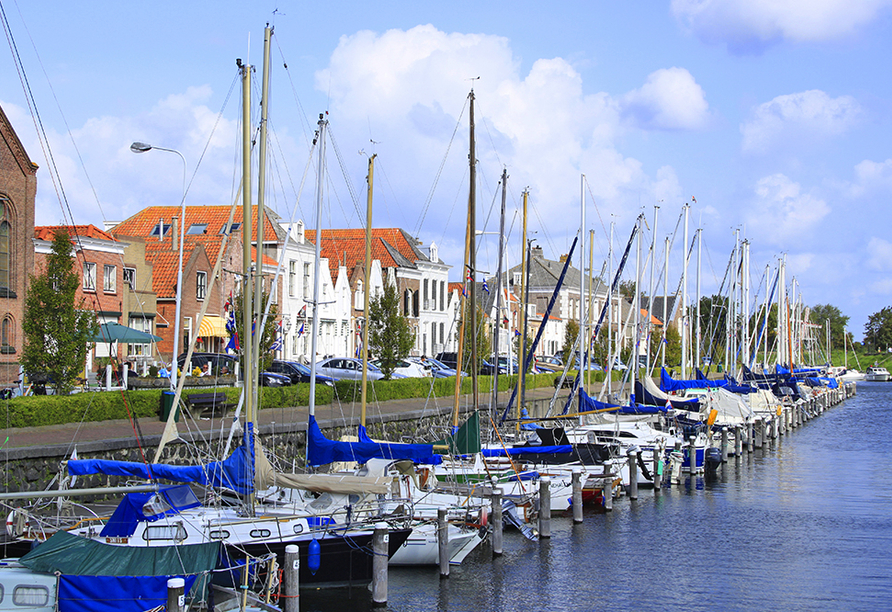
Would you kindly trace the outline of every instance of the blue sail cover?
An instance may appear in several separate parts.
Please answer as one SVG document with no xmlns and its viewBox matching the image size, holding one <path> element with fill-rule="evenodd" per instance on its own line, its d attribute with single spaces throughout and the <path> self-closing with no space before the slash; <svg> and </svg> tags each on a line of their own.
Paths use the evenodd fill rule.
<svg viewBox="0 0 892 612">
<path fill-rule="evenodd" d="M 153 522 L 165 516 L 176 514 L 184 510 L 202 505 L 188 485 L 177 485 L 163 488 L 157 493 L 166 503 L 168 507 L 164 511 L 146 515 L 144 511 L 145 504 L 156 494 L 149 492 L 142 492 L 126 494 L 99 534 L 103 537 L 128 537 L 133 535 L 139 522 Z"/>
<path fill-rule="evenodd" d="M 579 390 L 579 412 L 601 411 L 602 412 L 612 412 L 616 414 L 655 414 L 668 412 L 665 406 L 634 404 L 636 405 L 618 405 L 601 402 L 588 396 L 581 387 Z"/>
<path fill-rule="evenodd" d="M 676 391 L 685 389 L 702 388 L 713 388 L 726 387 L 729 383 L 725 380 L 709 380 L 705 378 L 699 378 L 695 380 L 678 380 L 674 379 L 666 372 L 665 368 L 661 368 L 660 381 L 660 389 L 665 392 Z"/>
<path fill-rule="evenodd" d="M 442 456 L 434 453 L 432 444 L 408 444 L 375 442 L 369 438 L 364 428 L 360 429 L 360 442 L 340 442 L 327 439 L 321 431 L 313 415 L 310 415 L 307 433 L 307 464 L 311 466 L 320 466 L 340 461 L 364 463 L 371 459 L 411 460 L 417 463 L 437 465 L 442 463 Z"/>
<path fill-rule="evenodd" d="M 221 488 L 229 488 L 240 494 L 250 494 L 253 490 L 253 427 L 249 422 L 243 444 L 239 447 L 225 460 L 204 465 L 190 466 L 176 466 L 164 464 L 148 464 L 144 463 L 94 459 L 78 460 L 69 460 L 67 465 L 70 475 L 79 475 L 102 474 L 112 476 L 121 476 L 134 477 L 150 480 L 160 479 L 183 483 L 194 483 Z"/>
</svg>

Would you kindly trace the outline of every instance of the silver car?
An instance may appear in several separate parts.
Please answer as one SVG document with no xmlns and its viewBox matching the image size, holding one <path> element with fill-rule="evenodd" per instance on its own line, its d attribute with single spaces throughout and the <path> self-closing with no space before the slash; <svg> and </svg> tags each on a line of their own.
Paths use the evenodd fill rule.
<svg viewBox="0 0 892 612">
<path fill-rule="evenodd" d="M 322 374 L 336 380 L 361 380 L 362 376 L 362 361 L 352 358 L 329 358 L 317 363 L 316 370 L 318 374 Z M 367 380 L 378 380 L 383 378 L 383 373 L 373 365 L 369 364 Z"/>
</svg>

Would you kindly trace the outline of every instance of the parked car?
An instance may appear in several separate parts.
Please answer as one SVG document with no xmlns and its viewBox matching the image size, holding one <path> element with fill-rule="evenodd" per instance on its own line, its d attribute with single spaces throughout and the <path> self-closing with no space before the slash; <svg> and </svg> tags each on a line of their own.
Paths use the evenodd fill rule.
<svg viewBox="0 0 892 612">
<path fill-rule="evenodd" d="M 316 371 L 335 380 L 361 380 L 362 376 L 362 360 L 351 358 L 338 358 L 336 357 L 323 360 L 317 363 Z M 383 378 L 383 373 L 377 367 L 370 363 L 369 366 L 367 379 L 373 381 Z"/>
<path fill-rule="evenodd" d="M 309 367 L 299 362 L 279 360 L 274 360 L 269 368 L 269 372 L 288 376 L 292 384 L 303 383 L 308 383 L 311 379 L 311 371 Z M 316 383 L 333 387 L 334 381 L 331 377 L 323 375 L 317 372 L 316 377 Z"/>
<path fill-rule="evenodd" d="M 434 358 L 425 358 L 409 357 L 408 360 L 418 363 L 427 369 L 432 377 L 437 378 L 446 378 L 452 376 L 456 376 L 457 373 L 455 369 L 448 366 L 444 363 Z"/>
<path fill-rule="evenodd" d="M 260 373 L 259 377 L 260 385 L 266 387 L 282 387 L 292 385 L 291 380 L 288 376 L 267 371 L 265 371 Z"/>
<path fill-rule="evenodd" d="M 436 355 L 436 360 L 442 363 L 448 367 L 458 371 L 458 360 L 456 352 L 442 352 Z"/>
<path fill-rule="evenodd" d="M 536 356 L 535 361 L 535 365 L 540 371 L 547 372 L 553 372 L 562 371 L 564 366 L 563 362 L 559 357 L 551 356 Z"/>
<path fill-rule="evenodd" d="M 421 365 L 412 361 L 406 360 L 399 360 L 393 372 L 410 378 L 419 377 L 430 377 L 430 372 Z M 369 363 L 379 369 L 380 369 L 380 360 L 373 360 Z"/>
</svg>

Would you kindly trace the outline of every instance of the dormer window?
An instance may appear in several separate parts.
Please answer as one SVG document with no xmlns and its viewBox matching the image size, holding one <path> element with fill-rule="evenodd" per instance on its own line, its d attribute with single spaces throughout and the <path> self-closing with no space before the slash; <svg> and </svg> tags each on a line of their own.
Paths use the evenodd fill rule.
<svg viewBox="0 0 892 612">
<path fill-rule="evenodd" d="M 227 224 L 224 224 L 221 228 L 219 233 L 223 235 L 237 231 L 241 228 L 242 223 L 232 223 L 229 232 L 227 232 Z"/>
<path fill-rule="evenodd" d="M 169 231 L 172 225 L 166 225 L 162 220 L 157 224 L 156 224 L 150 233 L 150 236 L 157 236 L 162 239 Z"/>
<path fill-rule="evenodd" d="M 435 263 L 439 261 L 438 258 L 438 248 L 436 244 L 435 243 L 431 243 L 430 250 L 430 261 Z"/>
<path fill-rule="evenodd" d="M 196 223 L 191 225 L 188 229 L 186 233 L 189 235 L 201 235 L 205 234 L 208 226 L 208 224 L 204 223 Z"/>
</svg>

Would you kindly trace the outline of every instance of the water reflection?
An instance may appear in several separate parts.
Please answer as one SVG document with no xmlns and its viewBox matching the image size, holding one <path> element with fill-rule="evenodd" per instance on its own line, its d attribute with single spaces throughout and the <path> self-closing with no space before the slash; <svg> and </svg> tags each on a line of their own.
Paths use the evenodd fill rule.
<svg viewBox="0 0 892 612">
<path fill-rule="evenodd" d="M 387 611 L 432 610 L 455 612 L 501 612 L 617 610 L 828 610 L 892 610 L 892 480 L 887 476 L 891 446 L 885 423 L 889 421 L 892 384 L 860 384 L 858 395 L 773 442 L 722 465 L 713 477 L 698 476 L 658 492 L 642 489 L 638 500 L 616 499 L 612 513 L 585 510 L 583 523 L 574 526 L 571 515 L 552 517 L 552 539 L 532 543 L 513 530 L 505 533 L 503 556 L 494 559 L 487 543 L 471 554 L 461 566 L 451 568 L 449 578 L 440 579 L 436 568 L 413 569 L 397 568 L 390 571 Z M 370 596 L 362 589 L 301 594 L 302 611 L 371 610 Z"/>
</svg>

